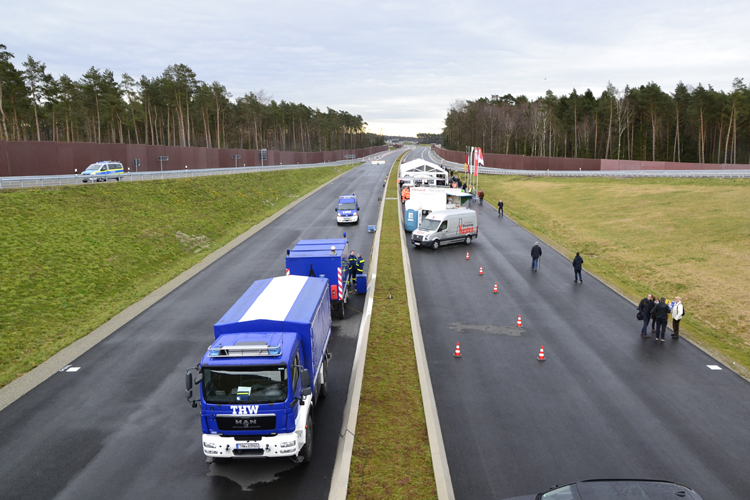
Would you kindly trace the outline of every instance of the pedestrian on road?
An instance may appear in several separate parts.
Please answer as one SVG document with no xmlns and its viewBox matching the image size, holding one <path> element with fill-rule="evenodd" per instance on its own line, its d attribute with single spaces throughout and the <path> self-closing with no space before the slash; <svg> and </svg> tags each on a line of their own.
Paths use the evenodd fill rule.
<svg viewBox="0 0 750 500">
<path fill-rule="evenodd" d="M 483 202 L 484 194 L 482 190 L 479 190 L 477 195 L 479 200 L 480 205 L 483 205 Z"/>
<path fill-rule="evenodd" d="M 537 241 L 535 244 L 531 249 L 532 265 L 531 267 L 535 272 L 538 271 L 539 262 L 539 258 L 540 258 L 542 254 L 542 250 Z"/>
<path fill-rule="evenodd" d="M 658 303 L 659 305 L 659 299 L 656 297 L 654 297 L 654 307 L 651 312 L 651 333 L 654 334 L 656 333 L 656 323 L 655 308 Z"/>
<path fill-rule="evenodd" d="M 349 275 L 349 284 L 354 283 L 355 278 L 354 274 L 356 269 L 357 262 L 357 258 L 354 251 L 351 251 L 348 259 Z"/>
<path fill-rule="evenodd" d="M 680 321 L 684 316 L 684 307 L 681 301 L 681 297 L 676 297 L 671 311 L 672 317 L 672 322 L 673 330 L 672 339 L 679 339 L 679 327 Z"/>
<path fill-rule="evenodd" d="M 662 297 L 656 305 L 654 309 L 654 313 L 656 321 L 656 330 L 655 339 L 656 341 L 660 340 L 663 342 L 665 341 L 664 337 L 669 313 L 669 308 L 664 297 Z"/>
<path fill-rule="evenodd" d="M 574 282 L 580 281 L 582 284 L 582 275 L 581 277 L 582 270 L 582 266 L 584 262 L 578 251 L 572 263 L 574 268 L 575 277 Z"/>
<path fill-rule="evenodd" d="M 643 322 L 643 326 L 641 332 L 642 337 L 649 338 L 648 331 L 648 326 L 651 319 L 652 312 L 655 305 L 653 298 L 653 295 L 649 293 L 646 297 L 641 300 L 638 306 L 638 311 L 641 316 Z"/>
<path fill-rule="evenodd" d="M 500 216 L 504 216 L 504 204 L 502 200 L 499 200 L 498 205 L 498 212 Z"/>
</svg>

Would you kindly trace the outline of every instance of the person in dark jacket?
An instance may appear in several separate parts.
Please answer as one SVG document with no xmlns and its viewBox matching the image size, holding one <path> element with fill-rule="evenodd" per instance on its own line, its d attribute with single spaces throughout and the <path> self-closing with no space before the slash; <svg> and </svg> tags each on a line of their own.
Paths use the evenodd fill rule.
<svg viewBox="0 0 750 500">
<path fill-rule="evenodd" d="M 360 274 L 364 274 L 364 272 L 365 260 L 362 258 L 361 253 L 357 255 L 355 263 L 356 268 L 355 270 L 354 283 L 356 287 L 357 278 L 355 277 Z"/>
<path fill-rule="evenodd" d="M 537 241 L 531 250 L 532 264 L 532 270 L 538 271 L 539 262 L 539 258 L 540 258 L 542 254 L 542 250 Z"/>
<path fill-rule="evenodd" d="M 651 313 L 651 333 L 654 334 L 656 333 L 656 323 L 655 310 L 655 306 L 659 303 L 659 299 L 656 297 L 654 297 L 654 308 L 652 308 Z"/>
<path fill-rule="evenodd" d="M 504 216 L 504 204 L 502 200 L 499 200 L 498 205 L 498 209 L 499 215 Z"/>
<path fill-rule="evenodd" d="M 668 319 L 669 312 L 669 308 L 664 297 L 661 297 L 659 301 L 654 308 L 654 313 L 656 321 L 656 328 L 655 339 L 656 341 L 660 340 L 663 342 L 665 341 L 664 336 Z"/>
<path fill-rule="evenodd" d="M 572 263 L 574 270 L 575 276 L 574 283 L 579 281 L 579 279 L 582 284 L 582 275 L 581 277 L 582 270 L 582 266 L 584 262 L 578 251 Z"/>
<path fill-rule="evenodd" d="M 483 202 L 484 194 L 482 190 L 478 190 L 477 195 L 480 205 L 483 205 Z"/>
<path fill-rule="evenodd" d="M 653 298 L 653 294 L 648 294 L 647 297 L 643 298 L 640 302 L 638 306 L 638 310 L 642 316 L 643 325 L 641 333 L 642 337 L 649 338 L 648 331 L 648 326 L 651 319 L 652 312 L 655 304 Z"/>
<path fill-rule="evenodd" d="M 355 275 L 357 263 L 357 258 L 354 251 L 351 251 L 348 259 L 349 275 L 349 284 L 353 284 L 355 281 Z"/>
</svg>

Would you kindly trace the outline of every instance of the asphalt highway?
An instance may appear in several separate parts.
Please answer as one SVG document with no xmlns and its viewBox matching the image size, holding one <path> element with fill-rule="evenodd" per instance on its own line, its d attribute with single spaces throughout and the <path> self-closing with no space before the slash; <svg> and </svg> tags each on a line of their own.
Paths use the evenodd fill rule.
<svg viewBox="0 0 750 500">
<path fill-rule="evenodd" d="M 130 499 L 282 498 L 327 499 L 343 415 L 364 297 L 354 296 L 348 306 L 346 320 L 334 319 L 331 352 L 329 396 L 315 409 L 314 458 L 309 465 L 295 465 L 287 460 L 233 461 L 207 464 L 201 448 L 199 409 L 190 407 L 184 396 L 184 372 L 198 363 L 213 339 L 213 325 L 255 280 L 284 275 L 286 253 L 299 239 L 340 237 L 346 231 L 351 249 L 362 253 L 368 264 L 374 233 L 367 233 L 367 226 L 376 224 L 385 176 L 398 154 L 387 155 L 385 165 L 365 164 L 337 179 L 227 254 L 73 362 L 78 371 L 59 372 L 0 412 L 0 497 L 4 499 Z M 358 226 L 337 226 L 333 209 L 340 194 L 358 193 L 361 220 Z"/>
<path fill-rule="evenodd" d="M 750 384 L 684 339 L 661 342 L 641 338 L 634 305 L 586 273 L 584 264 L 583 284 L 574 284 L 572 263 L 544 243 L 539 272 L 532 272 L 530 252 L 536 238 L 507 218 L 499 217 L 491 199 L 483 206 L 473 203 L 479 218 L 479 237 L 468 246 L 462 243 L 436 250 L 409 248 L 421 327 L 456 499 L 499 499 L 545 491 L 552 486 L 584 479 L 607 478 L 665 479 L 690 486 L 708 500 L 738 500 L 750 498 Z M 462 358 L 452 356 L 459 340 Z M 536 359 L 543 345 L 546 361 Z M 427 155 L 421 148 L 408 157 Z M 496 281 L 500 292 L 491 292 Z M 515 326 L 521 314 L 522 328 Z M 477 275 L 481 264 L 485 275 Z"/>
</svg>

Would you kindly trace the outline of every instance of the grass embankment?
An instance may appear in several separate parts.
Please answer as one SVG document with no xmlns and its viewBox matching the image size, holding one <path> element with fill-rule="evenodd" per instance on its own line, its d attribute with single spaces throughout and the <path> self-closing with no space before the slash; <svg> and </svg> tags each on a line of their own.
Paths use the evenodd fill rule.
<svg viewBox="0 0 750 500">
<path fill-rule="evenodd" d="M 394 200 L 384 200 L 385 205 L 381 230 L 377 275 L 369 337 L 348 487 L 347 498 L 392 499 L 433 499 L 437 497 L 413 342 L 407 301 L 401 250 L 396 181 L 399 161 L 395 163 L 387 190 L 387 197 Z"/>
<path fill-rule="evenodd" d="M 207 254 L 225 244 L 296 199 L 351 167 L 335 166 L 319 168 L 158 181 L 107 183 L 103 185 L 5 191 L 0 192 L 0 288 L 0 387 L 38 365 L 63 348 L 92 331 L 131 304 L 139 300 L 201 260 Z"/>
<path fill-rule="evenodd" d="M 504 199 L 506 212 L 526 228 L 557 244 L 570 258 L 579 250 L 585 261 L 584 267 L 637 302 L 649 292 L 668 298 L 681 297 L 688 313 L 681 324 L 690 338 L 717 352 L 728 361 L 750 368 L 750 207 L 750 179 L 667 179 L 555 178 L 487 176 L 479 180 L 487 201 L 496 205 L 498 198 Z M 639 328 L 633 315 L 634 332 Z"/>
</svg>

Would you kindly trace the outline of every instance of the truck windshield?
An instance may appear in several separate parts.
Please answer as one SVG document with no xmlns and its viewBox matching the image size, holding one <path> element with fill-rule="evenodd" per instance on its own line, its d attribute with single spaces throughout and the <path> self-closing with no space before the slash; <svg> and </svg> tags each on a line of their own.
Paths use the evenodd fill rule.
<svg viewBox="0 0 750 500">
<path fill-rule="evenodd" d="M 340 203 L 338 207 L 338 210 L 355 210 L 356 208 L 356 204 L 354 203 Z"/>
<path fill-rule="evenodd" d="M 429 219 L 424 219 L 419 229 L 422 230 L 429 231 L 433 231 L 437 229 L 440 223 L 440 221 L 439 220 Z"/>
<path fill-rule="evenodd" d="M 203 373 L 203 384 L 204 398 L 207 403 L 220 404 L 243 402 L 260 404 L 277 403 L 284 402 L 287 397 L 287 382 L 286 367 L 277 365 L 272 366 L 244 368 L 214 369 L 204 368 Z"/>
</svg>

